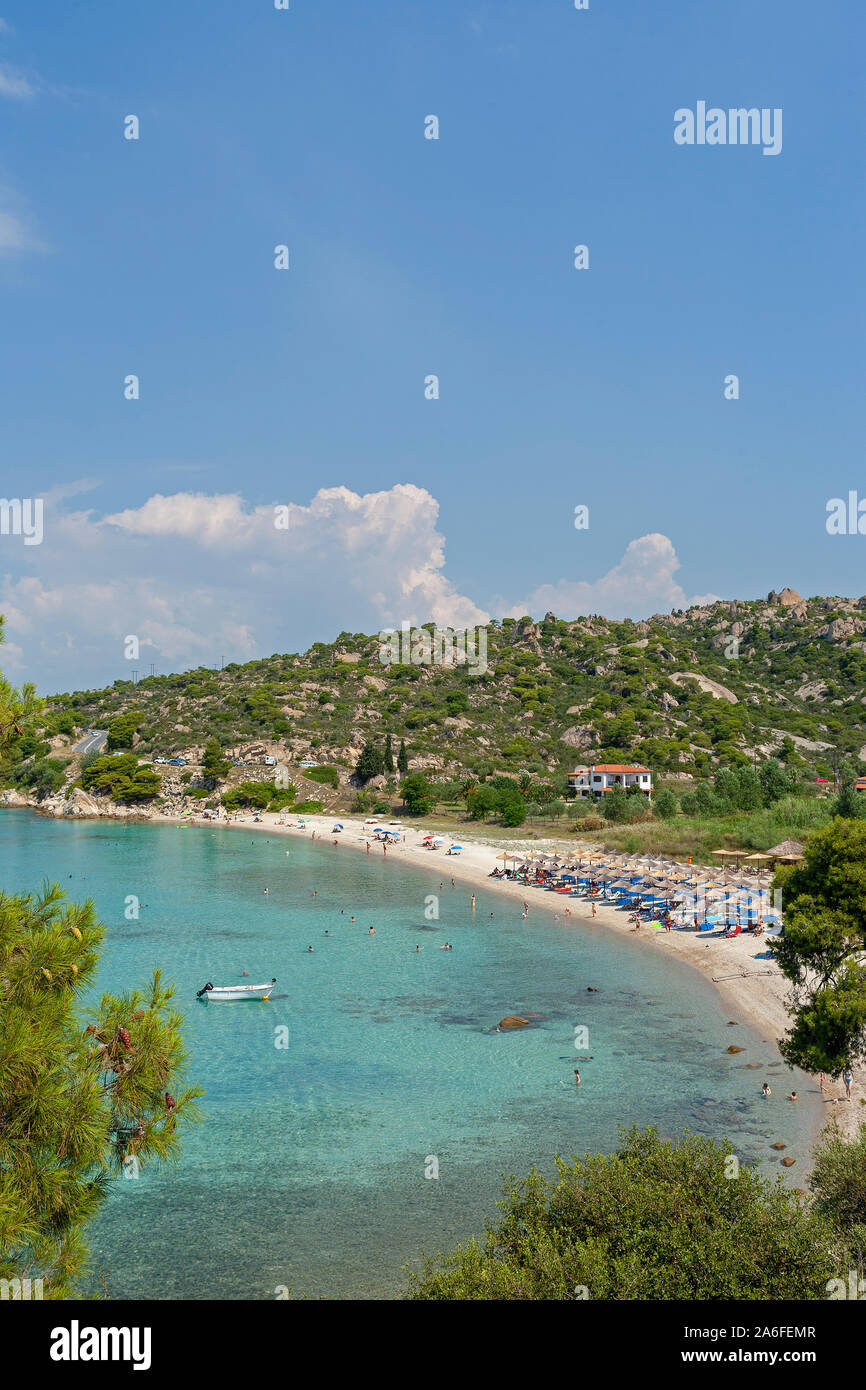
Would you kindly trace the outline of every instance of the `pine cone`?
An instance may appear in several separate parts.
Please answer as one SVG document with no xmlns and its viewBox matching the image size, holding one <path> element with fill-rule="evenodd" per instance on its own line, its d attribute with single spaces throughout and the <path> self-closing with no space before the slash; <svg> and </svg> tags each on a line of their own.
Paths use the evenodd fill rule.
<svg viewBox="0 0 866 1390">
<path fill-rule="evenodd" d="M 119 1028 L 119 1034 L 120 1038 L 125 1048 L 130 1050 L 131 1046 L 131 1036 L 129 1030 L 125 1028 Z"/>
</svg>

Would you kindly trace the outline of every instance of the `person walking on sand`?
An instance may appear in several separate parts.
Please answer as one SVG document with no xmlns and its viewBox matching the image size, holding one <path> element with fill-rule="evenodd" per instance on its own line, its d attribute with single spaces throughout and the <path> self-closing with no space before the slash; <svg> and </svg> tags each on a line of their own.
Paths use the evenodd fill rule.
<svg viewBox="0 0 866 1390">
<path fill-rule="evenodd" d="M 845 1086 L 847 1099 L 851 1102 L 851 1094 L 852 1072 L 851 1067 L 847 1065 L 843 1073 L 843 1081 Z"/>
<path fill-rule="evenodd" d="M 596 902 L 595 904 L 594 900 L 591 906 L 592 908 L 592 917 L 595 918 L 597 914 Z"/>
<path fill-rule="evenodd" d="M 822 1069 L 819 1076 L 819 1087 L 821 1094 L 823 1094 L 826 1077 L 825 1078 L 825 1073 Z"/>
</svg>

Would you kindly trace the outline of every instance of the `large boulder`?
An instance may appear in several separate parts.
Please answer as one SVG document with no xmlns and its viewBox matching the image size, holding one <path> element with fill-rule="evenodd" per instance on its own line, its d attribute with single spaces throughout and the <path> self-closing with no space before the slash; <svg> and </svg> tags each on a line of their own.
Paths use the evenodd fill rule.
<svg viewBox="0 0 866 1390">
<path fill-rule="evenodd" d="M 521 1016 L 513 1016 L 509 1015 L 501 1019 L 499 1025 L 499 1029 L 508 1030 L 518 1029 L 530 1025 L 530 1020 Z"/>
<path fill-rule="evenodd" d="M 9 788 L 0 792 L 0 806 L 11 808 L 22 808 L 35 806 L 37 804 L 34 798 L 25 795 L 17 789 L 13 788 Z"/>
</svg>

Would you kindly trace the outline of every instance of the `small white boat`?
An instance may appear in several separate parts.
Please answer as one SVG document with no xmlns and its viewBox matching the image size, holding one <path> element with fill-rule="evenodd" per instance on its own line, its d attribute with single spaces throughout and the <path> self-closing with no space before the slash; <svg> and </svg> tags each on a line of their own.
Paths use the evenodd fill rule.
<svg viewBox="0 0 866 1390">
<path fill-rule="evenodd" d="M 256 985 L 236 985 L 224 987 L 218 987 L 209 982 L 197 993 L 197 998 L 213 1002 L 231 1002 L 243 1000 L 267 1000 L 276 981 L 275 976 L 269 983 Z"/>
</svg>

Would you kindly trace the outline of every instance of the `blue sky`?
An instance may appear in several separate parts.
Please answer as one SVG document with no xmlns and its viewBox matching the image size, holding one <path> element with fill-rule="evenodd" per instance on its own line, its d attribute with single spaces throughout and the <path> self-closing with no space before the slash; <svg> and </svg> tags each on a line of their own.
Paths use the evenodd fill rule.
<svg viewBox="0 0 866 1390">
<path fill-rule="evenodd" d="M 864 537 L 826 534 L 826 501 L 866 487 L 863 457 L 864 278 L 861 271 L 864 180 L 859 64 L 866 32 L 862 5 L 755 0 L 592 0 L 584 13 L 567 0 L 489 3 L 297 0 L 283 13 L 270 0 L 60 4 L 0 2 L 0 496 L 46 498 L 43 544 L 0 535 L 0 610 L 8 615 L 4 668 L 47 689 L 95 685 L 128 674 L 122 638 L 139 634 L 143 671 L 302 649 L 314 640 L 411 620 L 470 621 L 521 611 L 645 616 L 708 595 L 751 598 L 788 584 L 805 594 L 862 594 Z M 709 105 L 782 108 L 784 141 L 778 158 L 753 147 L 678 147 L 673 139 L 675 109 Z M 274 534 L 273 505 L 294 504 L 293 527 Z M 290 246 L 291 270 L 275 271 L 273 247 Z M 126 374 L 140 376 L 141 400 L 124 400 Z M 590 269 L 574 270 L 572 248 L 589 245 Z M 723 398 L 726 374 L 740 376 L 740 400 Z M 140 117 L 141 139 L 122 138 L 127 114 Z M 575 505 L 590 506 L 589 530 L 574 530 Z M 439 116 L 440 140 L 424 140 L 426 115 Z M 425 400 L 424 378 L 439 375 L 440 399 Z"/>
</svg>

